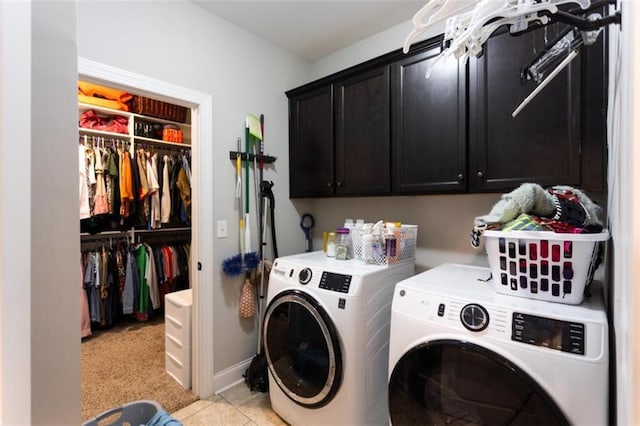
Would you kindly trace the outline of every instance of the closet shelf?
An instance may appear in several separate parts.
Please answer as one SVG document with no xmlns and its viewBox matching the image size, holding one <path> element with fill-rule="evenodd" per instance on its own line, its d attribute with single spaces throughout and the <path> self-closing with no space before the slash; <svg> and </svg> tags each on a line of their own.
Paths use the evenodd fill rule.
<svg viewBox="0 0 640 426">
<path fill-rule="evenodd" d="M 117 115 L 130 118 L 135 115 L 131 112 L 120 110 L 115 110 L 94 105 L 83 103 L 78 103 L 78 107 L 81 112 L 83 112 L 88 110 L 92 110 L 98 114 L 103 115 L 107 115 L 111 116 L 113 115 Z"/>
<path fill-rule="evenodd" d="M 127 140 L 132 143 L 151 143 L 185 147 L 190 150 L 191 140 L 191 127 L 190 123 L 184 123 L 120 110 L 116 110 L 84 103 L 78 103 L 79 121 L 82 120 L 83 116 L 87 111 L 91 110 L 103 119 L 107 120 L 113 117 L 124 117 L 127 121 L 127 125 L 128 133 L 126 134 L 93 129 L 85 127 L 79 127 L 79 132 L 81 135 L 101 137 L 113 139 Z M 181 135 L 174 140 L 182 140 L 182 142 L 165 141 L 163 139 L 147 137 L 150 135 L 161 136 L 166 125 L 176 130 Z"/>
<path fill-rule="evenodd" d="M 188 123 L 184 123 L 171 120 L 154 117 L 121 110 L 115 110 L 84 103 L 78 103 L 78 108 L 80 112 L 84 112 L 88 110 L 92 110 L 100 115 L 119 116 L 147 121 L 164 124 L 171 124 L 179 127 L 182 129 L 190 128 L 192 126 Z"/>
</svg>

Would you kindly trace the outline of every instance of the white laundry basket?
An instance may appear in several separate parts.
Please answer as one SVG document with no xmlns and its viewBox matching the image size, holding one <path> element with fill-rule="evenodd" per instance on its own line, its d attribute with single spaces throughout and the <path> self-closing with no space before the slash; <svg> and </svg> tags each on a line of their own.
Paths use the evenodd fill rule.
<svg viewBox="0 0 640 426">
<path fill-rule="evenodd" d="M 483 235 L 493 278 L 493 286 L 496 292 L 506 294 L 567 304 L 581 304 L 584 298 L 585 290 L 593 279 L 593 275 L 599 263 L 603 242 L 609 239 L 609 232 L 605 230 L 599 233 L 583 234 L 556 233 L 548 231 L 485 231 Z"/>
</svg>

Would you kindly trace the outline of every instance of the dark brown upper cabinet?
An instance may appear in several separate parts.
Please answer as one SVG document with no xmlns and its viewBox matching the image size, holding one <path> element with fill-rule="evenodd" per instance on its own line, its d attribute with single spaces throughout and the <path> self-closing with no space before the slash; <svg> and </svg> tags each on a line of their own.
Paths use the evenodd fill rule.
<svg viewBox="0 0 640 426">
<path fill-rule="evenodd" d="M 334 84 L 335 114 L 335 193 L 339 195 L 388 195 L 390 190 L 390 94 L 389 67 L 386 66 L 339 81 Z"/>
<path fill-rule="evenodd" d="M 392 188 L 394 193 L 403 194 L 418 193 L 463 192 L 467 187 L 466 146 L 466 77 L 465 66 L 454 59 L 440 61 L 433 66 L 429 78 L 425 78 L 426 71 L 434 62 L 441 50 L 438 44 L 422 52 L 405 58 L 392 64 L 392 125 L 393 129 L 392 146 L 393 155 Z"/>
<path fill-rule="evenodd" d="M 316 197 L 333 195 L 334 170 L 333 113 L 333 99 L 332 86 L 331 84 L 297 95 L 289 99 L 289 138 L 290 198 L 305 197 Z"/>
<path fill-rule="evenodd" d="M 398 50 L 286 92 L 289 99 L 290 139 L 290 198 L 312 197 L 480 192 L 507 192 L 525 182 L 533 182 L 544 186 L 564 184 L 600 191 L 606 188 L 606 122 L 607 70 L 605 33 L 593 46 L 582 46 L 579 55 L 564 69 L 514 118 L 511 114 L 535 87 L 533 83 L 520 84 L 520 69 L 560 30 L 556 25 L 515 36 L 503 31 L 497 33 L 486 42 L 481 56 L 462 65 L 453 59 L 440 61 L 433 67 L 429 79 L 424 73 L 441 51 L 441 38 L 434 38 L 415 45 L 407 55 Z"/>
<path fill-rule="evenodd" d="M 557 184 L 580 185 L 581 106 L 580 101 L 580 60 L 575 59 L 548 84 L 515 118 L 511 114 L 536 86 L 532 83 L 520 84 L 520 70 L 545 44 L 545 36 L 551 41 L 559 27 L 549 26 L 518 36 L 511 36 L 507 31 L 492 37 L 486 42 L 482 56 L 470 59 L 469 108 L 469 187 L 471 191 L 493 191 L 513 188 L 525 182 L 534 182 L 544 186 Z"/>
<path fill-rule="evenodd" d="M 364 73 L 359 73 L 321 85 L 310 90 L 288 92 L 290 113 L 290 198 L 365 195 L 388 195 L 390 191 L 390 97 L 389 66 L 384 66 Z"/>
</svg>

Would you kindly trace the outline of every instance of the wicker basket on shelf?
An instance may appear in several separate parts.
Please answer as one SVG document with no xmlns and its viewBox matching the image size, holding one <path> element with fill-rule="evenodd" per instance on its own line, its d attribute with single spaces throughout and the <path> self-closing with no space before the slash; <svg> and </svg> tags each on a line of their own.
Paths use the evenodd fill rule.
<svg viewBox="0 0 640 426">
<path fill-rule="evenodd" d="M 131 103 L 131 111 L 138 114 L 184 123 L 187 121 L 187 117 L 188 109 L 184 107 L 140 96 L 134 96 Z"/>
</svg>

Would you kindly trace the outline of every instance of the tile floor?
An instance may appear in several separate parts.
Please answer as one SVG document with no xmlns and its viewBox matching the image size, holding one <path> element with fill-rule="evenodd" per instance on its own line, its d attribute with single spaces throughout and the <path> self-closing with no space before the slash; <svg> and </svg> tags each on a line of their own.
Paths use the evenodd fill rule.
<svg viewBox="0 0 640 426">
<path fill-rule="evenodd" d="M 184 426 L 202 426 L 221 425 L 230 426 L 273 425 L 287 425 L 271 408 L 269 397 L 269 393 L 251 392 L 245 383 L 242 382 L 210 398 L 197 401 L 186 407 L 171 414 L 171 416 L 181 421 Z"/>
</svg>

